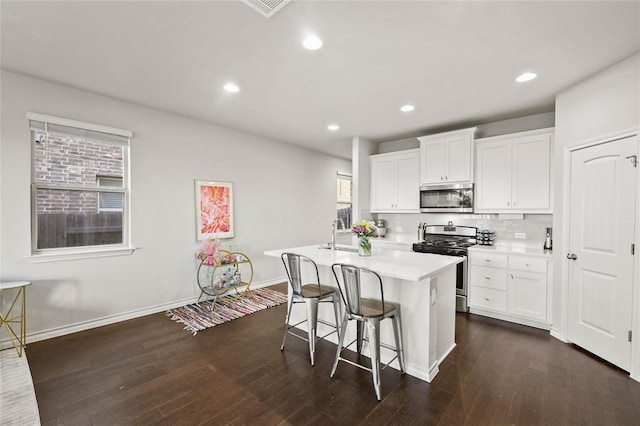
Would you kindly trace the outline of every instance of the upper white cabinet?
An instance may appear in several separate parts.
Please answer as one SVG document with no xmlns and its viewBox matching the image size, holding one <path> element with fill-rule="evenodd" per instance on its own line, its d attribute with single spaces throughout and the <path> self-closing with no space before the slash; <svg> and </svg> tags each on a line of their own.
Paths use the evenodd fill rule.
<svg viewBox="0 0 640 426">
<path fill-rule="evenodd" d="M 420 142 L 420 185 L 450 183 L 473 182 L 473 141 L 476 127 L 467 129 L 421 137 L 417 138 Z"/>
<path fill-rule="evenodd" d="M 552 213 L 551 172 L 551 150 L 553 138 L 553 128 L 532 131 L 475 140 L 476 160 L 476 179 L 474 212 L 483 213 Z"/>
<path fill-rule="evenodd" d="M 398 212 L 415 213 L 419 212 L 419 163 L 420 149 L 413 149 L 398 152 L 374 155 L 370 156 L 371 172 L 371 213 Z"/>
</svg>

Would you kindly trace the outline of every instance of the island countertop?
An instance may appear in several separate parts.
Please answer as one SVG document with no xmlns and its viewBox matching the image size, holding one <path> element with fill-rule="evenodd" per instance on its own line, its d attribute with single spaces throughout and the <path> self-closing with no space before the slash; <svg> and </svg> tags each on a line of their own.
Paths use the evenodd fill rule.
<svg viewBox="0 0 640 426">
<path fill-rule="evenodd" d="M 367 257 L 359 256 L 357 252 L 342 250 L 333 250 L 325 248 L 321 248 L 317 245 L 297 247 L 265 251 L 266 256 L 280 257 L 282 253 L 289 252 L 307 256 L 319 265 L 330 266 L 335 263 L 345 263 L 368 268 L 378 273 L 382 276 L 410 281 L 420 281 L 438 274 L 444 270 L 463 261 L 462 257 L 439 255 L 435 254 L 419 253 L 379 248 L 372 249 L 372 255 Z M 337 246 L 343 248 L 350 247 L 357 251 L 357 246 Z"/>
</svg>

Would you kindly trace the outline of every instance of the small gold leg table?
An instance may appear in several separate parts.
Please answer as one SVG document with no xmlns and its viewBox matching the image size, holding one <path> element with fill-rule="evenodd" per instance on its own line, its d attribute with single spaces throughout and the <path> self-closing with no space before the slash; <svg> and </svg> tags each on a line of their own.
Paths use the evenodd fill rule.
<svg viewBox="0 0 640 426">
<path fill-rule="evenodd" d="M 12 302 L 5 304 L 4 299 L 0 297 L 0 330 L 4 324 L 7 330 L 14 347 L 17 351 L 20 358 L 22 356 L 23 350 L 26 345 L 26 292 L 26 287 L 32 283 L 25 281 L 17 281 L 15 282 L 0 282 L 0 296 L 3 293 L 9 293 L 9 290 L 14 290 L 15 297 Z M 8 310 L 4 314 L 1 310 L 3 306 L 8 306 Z M 14 329 L 15 324 L 19 324 L 19 335 Z M 14 310 L 20 304 L 20 312 L 16 313 Z"/>
</svg>

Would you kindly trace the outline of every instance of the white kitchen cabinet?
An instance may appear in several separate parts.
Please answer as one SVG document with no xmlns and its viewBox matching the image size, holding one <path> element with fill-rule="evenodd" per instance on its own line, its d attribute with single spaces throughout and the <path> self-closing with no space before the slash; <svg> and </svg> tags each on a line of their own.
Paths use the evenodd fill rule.
<svg viewBox="0 0 640 426">
<path fill-rule="evenodd" d="M 469 253 L 468 301 L 470 312 L 518 323 L 548 329 L 550 325 L 548 313 L 550 272 L 547 257 L 513 254 L 489 253 L 471 249 Z"/>
<path fill-rule="evenodd" d="M 450 183 L 473 182 L 473 141 L 476 127 L 452 132 L 419 137 L 420 145 L 420 185 Z"/>
<path fill-rule="evenodd" d="M 370 156 L 371 174 L 371 213 L 397 212 L 414 213 L 419 212 L 419 149 L 414 149 L 398 152 L 374 155 Z"/>
<path fill-rule="evenodd" d="M 552 213 L 551 170 L 551 149 L 554 129 L 542 129 L 537 131 L 525 132 L 475 140 L 476 152 L 476 183 L 474 213 Z"/>
</svg>

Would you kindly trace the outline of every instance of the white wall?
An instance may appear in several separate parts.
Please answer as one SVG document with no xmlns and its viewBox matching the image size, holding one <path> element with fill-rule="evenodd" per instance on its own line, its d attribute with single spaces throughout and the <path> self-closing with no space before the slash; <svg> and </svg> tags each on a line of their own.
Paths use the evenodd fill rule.
<svg viewBox="0 0 640 426">
<path fill-rule="evenodd" d="M 351 162 L 279 142 L 55 84 L 3 71 L 1 85 L 2 123 L 0 153 L 0 280 L 30 280 L 34 283 L 28 290 L 28 331 L 31 341 L 147 313 L 197 297 L 199 293 L 195 279 L 196 264 L 193 256 L 198 246 L 195 235 L 194 178 L 231 181 L 234 185 L 236 238 L 223 241 L 223 245 L 235 244 L 253 260 L 255 270 L 254 283 L 263 284 L 285 277 L 280 261 L 262 256 L 264 250 L 329 241 L 336 205 L 336 170 L 351 171 Z M 133 255 L 93 259 L 39 263 L 30 262 L 30 140 L 26 116 L 28 111 L 131 130 L 134 134 L 131 144 L 132 174 L 132 239 L 137 248 Z"/>
<path fill-rule="evenodd" d="M 555 118 L 554 112 L 542 113 L 482 124 L 477 125 L 478 129 L 476 134 L 476 138 L 481 138 L 539 129 L 553 127 Z M 419 148 L 420 144 L 416 137 L 378 143 L 378 153 L 383 153 L 399 151 L 410 149 Z M 438 133 L 437 132 L 429 132 L 424 135 Z M 472 125 L 467 125 L 467 127 L 472 127 Z"/>
<path fill-rule="evenodd" d="M 568 230 L 563 226 L 566 222 L 565 214 L 568 208 L 567 193 L 569 176 L 565 161 L 568 149 L 615 133 L 640 127 L 640 52 L 563 91 L 556 98 L 556 121 L 554 155 L 554 168 L 565 172 L 556 174 L 556 179 L 553 222 L 554 226 L 554 262 L 553 327 L 552 331 L 561 338 L 566 338 L 566 310 L 567 272 L 565 255 L 568 251 Z M 638 357 L 640 365 L 640 353 L 636 352 Z"/>
</svg>

